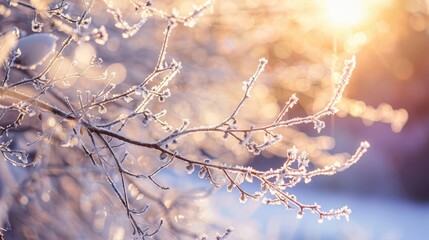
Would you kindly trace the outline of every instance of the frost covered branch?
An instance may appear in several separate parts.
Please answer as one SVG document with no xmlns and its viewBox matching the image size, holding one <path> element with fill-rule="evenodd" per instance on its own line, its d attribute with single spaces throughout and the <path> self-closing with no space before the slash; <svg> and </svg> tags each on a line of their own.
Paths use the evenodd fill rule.
<svg viewBox="0 0 429 240">
<path fill-rule="evenodd" d="M 0 149 L 3 159 L 14 166 L 29 167 L 16 182 L 19 187 L 11 191 L 10 198 L 22 205 L 54 201 L 50 198 L 67 202 L 73 210 L 56 211 L 81 223 L 92 221 L 104 226 L 107 220 L 98 220 L 97 215 L 125 216 L 129 221 L 131 236 L 143 239 L 169 231 L 193 238 L 199 237 L 200 232 L 183 227 L 177 219 L 185 217 L 175 211 L 186 209 L 195 215 L 194 206 L 190 203 L 199 196 L 184 193 L 174 200 L 164 199 L 175 187 L 166 182 L 163 173 L 177 168 L 191 175 L 196 171 L 199 178 L 206 179 L 215 189 L 225 187 L 228 192 L 236 190 L 240 193 L 239 201 L 244 204 L 248 198 L 260 200 L 265 204 L 282 204 L 289 208 L 295 208 L 300 219 L 306 209 L 318 215 L 320 220 L 344 217 L 348 219 L 351 210 L 346 207 L 325 211 L 319 204 L 304 204 L 287 191 L 302 181 L 308 183 L 316 176 L 335 174 L 348 168 L 357 162 L 370 146 L 364 141 L 349 159 L 320 168 L 311 166 L 309 153 L 293 147 L 284 150 L 283 166 L 265 171 L 256 169 L 232 159 L 223 159 L 219 156 L 208 157 L 197 152 L 213 142 L 194 143 L 191 136 L 202 134 L 218 139 L 232 141 L 256 155 L 285 140 L 280 131 L 299 125 L 312 124 L 318 133 L 325 127 L 324 117 L 334 114 L 348 84 L 356 63 L 354 57 L 345 62 L 343 72 L 332 92 L 332 96 L 324 108 L 308 116 L 288 118 L 288 114 L 299 101 L 294 93 L 269 124 L 249 124 L 241 118 L 256 82 L 268 64 L 268 60 L 262 57 L 252 76 L 243 83 L 243 92 L 230 114 L 225 114 L 223 120 L 208 126 L 193 124 L 192 117 L 180 120 L 171 110 L 174 104 L 167 99 L 174 97 L 174 82 L 182 68 L 182 63 L 174 59 L 168 59 L 167 50 L 172 34 L 179 24 L 192 28 L 200 16 L 210 8 L 212 0 L 195 7 L 188 15 L 181 15 L 176 9 L 169 14 L 159 9 L 150 1 L 129 1 L 136 16 L 130 17 L 113 1 L 84 1 L 74 4 L 65 1 L 49 4 L 11 0 L 7 7 L 16 17 L 31 12 L 31 34 L 17 27 L 1 31 L 0 37 L 0 59 L 4 68 L 0 90 Z M 165 27 L 155 62 L 146 74 L 129 75 L 126 81 L 115 83 L 116 74 L 109 71 L 94 49 L 115 48 L 115 43 L 109 44 L 109 36 L 115 36 L 115 29 L 123 39 L 133 40 L 152 17 L 162 22 Z M 94 51 L 86 58 L 75 58 L 70 53 L 82 46 Z M 33 216 L 53 210 L 40 203 Z M 94 12 L 102 13 L 108 18 L 99 26 Z M 245 183 L 260 185 L 259 191 L 249 192 Z M 234 231 L 229 228 L 216 238 L 225 239 Z M 221 141 L 217 141 L 218 148 L 227 145 Z M 33 48 L 39 48 L 44 51 L 32 52 Z M 71 237 L 80 237 L 75 233 L 69 233 Z M 68 185 L 77 186 L 73 190 Z M 112 234 L 107 230 L 104 235 Z"/>
</svg>

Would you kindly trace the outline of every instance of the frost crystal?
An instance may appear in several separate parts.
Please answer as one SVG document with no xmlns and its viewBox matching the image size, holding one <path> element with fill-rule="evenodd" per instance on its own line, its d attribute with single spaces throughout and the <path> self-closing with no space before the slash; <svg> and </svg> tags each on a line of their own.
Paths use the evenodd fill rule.
<svg viewBox="0 0 429 240">
<path fill-rule="evenodd" d="M 251 171 L 247 171 L 245 176 L 245 180 L 250 183 L 254 182 L 253 181 L 253 175 L 249 172 Z"/>
<path fill-rule="evenodd" d="M 103 106 L 105 105 L 99 105 L 98 108 L 98 112 L 101 114 L 105 114 L 107 112 L 107 108 L 105 107 Z"/>
<path fill-rule="evenodd" d="M 92 35 L 94 39 L 95 42 L 100 45 L 104 45 L 107 42 L 108 38 L 108 34 L 105 27 L 103 26 L 99 27 L 101 28 L 96 28 L 92 31 Z"/>
<path fill-rule="evenodd" d="M 39 22 L 36 20 L 32 20 L 31 25 L 32 31 L 35 32 L 41 32 L 44 24 L 40 22 Z"/>
<path fill-rule="evenodd" d="M 129 103 L 134 100 L 133 98 L 127 95 L 125 96 L 124 97 L 124 101 L 127 103 Z"/>
<path fill-rule="evenodd" d="M 189 20 L 184 23 L 184 25 L 191 28 L 195 26 L 197 22 L 198 21 L 194 18 L 193 18 Z"/>
<path fill-rule="evenodd" d="M 310 161 L 308 158 L 308 153 L 304 151 L 303 151 L 298 155 L 297 159 L 299 168 L 304 168 L 308 167 L 308 165 Z"/>
<path fill-rule="evenodd" d="M 28 113 L 30 118 L 31 117 L 32 117 L 36 115 L 36 111 L 33 109 L 29 109 Z"/>
<path fill-rule="evenodd" d="M 135 94 L 139 96 L 143 94 L 143 90 L 141 86 L 136 86 L 134 92 L 135 90 Z"/>
<path fill-rule="evenodd" d="M 287 154 L 288 158 L 291 159 L 296 159 L 298 152 L 298 150 L 295 145 L 290 149 L 288 149 Z"/>
<path fill-rule="evenodd" d="M 240 172 L 241 173 L 237 173 L 235 180 L 235 183 L 239 185 L 244 182 L 244 178 L 245 178 L 244 174 Z"/>
<path fill-rule="evenodd" d="M 324 127 L 325 129 L 325 122 L 322 121 L 318 119 L 314 122 L 314 129 L 316 129 L 319 134 Z"/>
</svg>

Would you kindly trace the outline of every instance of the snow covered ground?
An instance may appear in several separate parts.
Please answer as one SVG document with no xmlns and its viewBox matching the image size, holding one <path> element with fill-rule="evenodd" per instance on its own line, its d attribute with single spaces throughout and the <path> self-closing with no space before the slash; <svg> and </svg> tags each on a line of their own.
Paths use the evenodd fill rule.
<svg viewBox="0 0 429 240">
<path fill-rule="evenodd" d="M 299 188 L 293 191 L 303 203 L 313 203 L 315 200 L 326 209 L 337 208 L 347 204 L 353 211 L 349 223 L 343 219 L 339 221 L 335 220 L 318 223 L 317 216 L 308 212 L 300 220 L 296 218 L 296 210 L 286 210 L 281 206 L 266 206 L 252 200 L 247 205 L 239 204 L 237 195 L 229 194 L 222 190 L 215 193 L 213 203 L 224 202 L 218 206 L 223 206 L 222 212 L 225 216 L 222 221 L 229 222 L 236 229 L 234 239 L 354 239 L 358 240 L 375 239 L 392 240 L 406 239 L 423 240 L 429 238 L 429 204 L 421 204 L 403 199 L 391 199 L 382 197 L 360 196 L 342 193 Z"/>
</svg>

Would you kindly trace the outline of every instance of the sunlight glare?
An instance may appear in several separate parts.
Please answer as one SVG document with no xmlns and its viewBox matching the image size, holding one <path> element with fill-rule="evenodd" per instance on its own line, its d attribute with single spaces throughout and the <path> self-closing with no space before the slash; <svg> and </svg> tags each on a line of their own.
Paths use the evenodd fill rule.
<svg viewBox="0 0 429 240">
<path fill-rule="evenodd" d="M 327 14 L 331 21 L 335 24 L 346 26 L 351 26 L 356 25 L 361 22 L 365 20 L 366 14 L 364 7 L 364 1 L 360 0 L 326 0 L 325 4 Z"/>
</svg>

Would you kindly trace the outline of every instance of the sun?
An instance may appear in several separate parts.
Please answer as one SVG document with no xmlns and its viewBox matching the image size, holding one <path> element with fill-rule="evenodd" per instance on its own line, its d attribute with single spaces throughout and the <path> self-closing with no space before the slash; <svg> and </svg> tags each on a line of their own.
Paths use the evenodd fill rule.
<svg viewBox="0 0 429 240">
<path fill-rule="evenodd" d="M 367 17 L 367 10 L 365 5 L 365 1 L 361 0 L 325 0 L 326 13 L 332 23 L 336 25 L 348 27 L 354 26 L 359 24 L 363 22 Z"/>
</svg>

